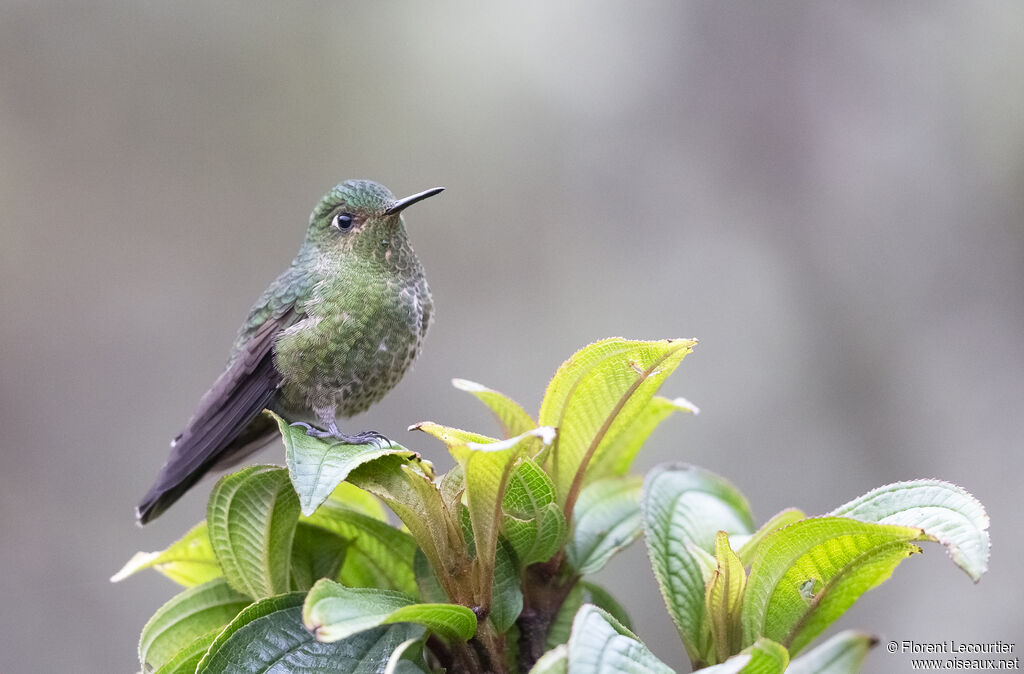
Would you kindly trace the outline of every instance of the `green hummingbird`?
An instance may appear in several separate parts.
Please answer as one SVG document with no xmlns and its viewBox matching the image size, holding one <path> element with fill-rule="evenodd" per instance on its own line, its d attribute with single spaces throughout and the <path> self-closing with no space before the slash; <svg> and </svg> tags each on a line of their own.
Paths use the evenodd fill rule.
<svg viewBox="0 0 1024 674">
<path fill-rule="evenodd" d="M 399 200 L 385 187 L 369 180 L 349 180 L 330 190 L 313 210 L 302 246 L 288 269 L 271 284 L 251 309 L 236 338 L 226 368 L 203 397 L 187 426 L 171 443 L 171 451 L 156 480 L 136 510 L 140 525 L 158 516 L 212 468 L 230 466 L 273 439 L 277 425 L 261 411 L 269 409 L 311 434 L 354 444 L 388 441 L 374 430 L 347 436 L 338 430 L 337 419 L 364 411 L 396 385 L 417 355 L 433 316 L 432 299 L 421 263 L 409 243 L 401 214 L 407 207 L 444 191 L 440 186 Z"/>
</svg>

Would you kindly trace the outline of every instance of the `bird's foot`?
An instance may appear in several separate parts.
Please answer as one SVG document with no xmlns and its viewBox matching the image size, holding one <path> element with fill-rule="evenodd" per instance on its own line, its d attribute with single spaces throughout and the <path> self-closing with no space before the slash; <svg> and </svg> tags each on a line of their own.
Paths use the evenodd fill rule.
<svg viewBox="0 0 1024 674">
<path fill-rule="evenodd" d="M 293 422 L 290 426 L 304 428 L 308 436 L 320 439 L 325 439 L 334 440 L 340 443 L 354 445 L 369 444 L 373 443 L 383 448 L 392 444 L 390 440 L 378 432 L 374 431 L 365 431 L 355 434 L 345 434 L 339 431 L 336 427 L 326 430 L 322 430 L 304 422 Z"/>
</svg>

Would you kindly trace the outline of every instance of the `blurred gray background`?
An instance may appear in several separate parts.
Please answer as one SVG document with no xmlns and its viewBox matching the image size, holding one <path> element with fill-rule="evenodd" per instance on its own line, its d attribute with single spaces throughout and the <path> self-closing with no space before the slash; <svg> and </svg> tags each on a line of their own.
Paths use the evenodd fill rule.
<svg viewBox="0 0 1024 674">
<path fill-rule="evenodd" d="M 425 419 L 489 432 L 492 420 L 473 398 L 448 386 L 450 377 L 471 378 L 508 393 L 534 411 L 550 374 L 576 348 L 604 336 L 701 338 L 664 390 L 700 404 L 700 417 L 671 419 L 652 437 L 636 468 L 679 458 L 722 472 L 747 493 L 760 521 L 789 504 L 820 514 L 880 484 L 915 477 L 941 477 L 961 484 L 984 501 L 993 519 L 991 572 L 975 587 L 934 545 L 900 567 L 891 581 L 863 598 L 838 626 L 862 626 L 890 640 L 1016 641 L 1024 634 L 1020 599 L 1024 279 L 1024 7 L 1019 3 L 885 2 L 812 4 L 626 3 L 347 3 L 4 3 L 0 4 L 0 603 L 0 672 L 130 672 L 142 623 L 177 589 L 152 571 L 113 586 L 107 580 L 135 550 L 161 549 L 204 515 L 208 479 L 150 527 L 136 528 L 132 510 L 166 456 L 167 445 L 220 369 L 245 310 L 298 248 L 310 210 L 325 190 L 347 177 L 373 177 L 402 195 L 444 184 L 445 194 L 409 211 L 408 226 L 433 288 L 439 315 L 419 363 L 392 394 L 348 428 L 377 428 L 448 466 L 441 445 L 403 430 Z M 638 545 L 605 570 L 656 655 L 685 672 L 687 662 Z M 910 671 L 909 658 L 876 651 L 867 671 Z M 275 446 L 260 458 L 279 463 L 284 452 Z"/>
</svg>

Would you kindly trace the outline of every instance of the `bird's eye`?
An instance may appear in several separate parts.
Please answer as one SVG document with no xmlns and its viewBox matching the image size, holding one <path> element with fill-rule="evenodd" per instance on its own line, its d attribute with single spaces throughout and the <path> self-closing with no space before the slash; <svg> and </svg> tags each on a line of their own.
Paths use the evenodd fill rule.
<svg viewBox="0 0 1024 674">
<path fill-rule="evenodd" d="M 335 215 L 332 222 L 332 225 L 340 230 L 344 231 L 349 229 L 353 226 L 354 219 L 353 215 L 347 212 L 343 212 Z"/>
</svg>

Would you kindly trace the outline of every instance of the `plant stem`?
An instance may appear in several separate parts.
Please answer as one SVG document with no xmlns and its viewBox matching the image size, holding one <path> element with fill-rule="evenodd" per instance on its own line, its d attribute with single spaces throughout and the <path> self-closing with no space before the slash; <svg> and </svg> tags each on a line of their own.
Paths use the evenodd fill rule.
<svg viewBox="0 0 1024 674">
<path fill-rule="evenodd" d="M 523 583 L 524 607 L 516 623 L 520 632 L 518 662 L 521 672 L 527 672 L 545 652 L 548 633 L 568 595 L 578 580 L 578 576 L 565 574 L 565 553 L 561 553 L 547 562 L 532 564 L 523 571 Z"/>
</svg>

